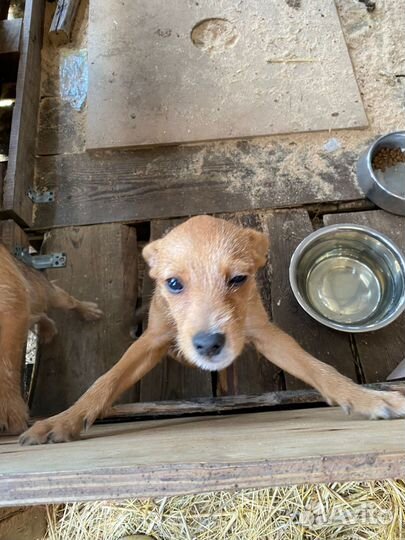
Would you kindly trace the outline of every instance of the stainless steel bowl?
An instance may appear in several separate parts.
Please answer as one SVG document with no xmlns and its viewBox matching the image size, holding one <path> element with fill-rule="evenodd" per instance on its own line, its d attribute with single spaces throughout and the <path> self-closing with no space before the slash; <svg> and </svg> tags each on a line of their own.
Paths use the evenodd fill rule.
<svg viewBox="0 0 405 540">
<path fill-rule="evenodd" d="M 359 183 L 366 196 L 379 207 L 394 214 L 405 215 L 405 174 L 401 181 L 394 180 L 387 175 L 386 178 L 373 169 L 373 160 L 377 152 L 384 147 L 405 149 L 405 131 L 400 131 L 387 134 L 378 139 L 365 151 L 361 155 L 357 164 L 357 175 Z"/>
<path fill-rule="evenodd" d="M 330 225 L 315 231 L 302 241 L 295 251 L 290 262 L 289 275 L 291 287 L 298 302 L 305 311 L 320 323 L 337 330 L 348 332 L 365 332 L 382 328 L 397 318 L 405 310 L 405 258 L 392 241 L 381 233 L 367 227 L 353 224 Z"/>
</svg>

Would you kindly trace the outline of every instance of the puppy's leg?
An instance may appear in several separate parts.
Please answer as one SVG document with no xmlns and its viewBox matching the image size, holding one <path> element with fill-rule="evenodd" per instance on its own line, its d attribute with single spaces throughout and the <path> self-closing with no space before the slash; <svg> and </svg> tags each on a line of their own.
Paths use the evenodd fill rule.
<svg viewBox="0 0 405 540">
<path fill-rule="evenodd" d="M 42 313 L 34 323 L 34 324 L 38 324 L 38 334 L 40 342 L 46 344 L 51 342 L 58 332 L 54 321 L 48 317 L 45 313 Z"/>
<path fill-rule="evenodd" d="M 405 397 L 398 392 L 376 391 L 364 388 L 339 373 L 332 367 L 316 359 L 306 352 L 289 336 L 269 322 L 261 305 L 252 317 L 252 324 L 250 331 L 253 343 L 264 356 L 283 370 L 304 381 L 318 390 L 330 405 L 340 405 L 347 413 L 354 411 L 372 419 L 385 418 L 392 418 L 405 416 Z"/>
<path fill-rule="evenodd" d="M 97 380 L 89 390 L 71 407 L 65 411 L 46 420 L 37 422 L 21 436 L 20 443 L 24 445 L 37 444 L 52 442 L 63 442 L 78 438 L 82 429 L 86 429 L 99 417 L 105 412 L 118 397 L 139 380 L 157 364 L 168 350 L 169 342 L 161 335 L 146 331 L 127 351 L 116 365 L 109 371 Z"/>
<path fill-rule="evenodd" d="M 0 432 L 5 431 L 11 434 L 19 434 L 27 428 L 28 409 L 21 394 L 21 370 L 23 363 L 23 354 L 29 327 L 29 318 L 21 305 L 19 310 L 12 310 L 0 313 Z"/>
<path fill-rule="evenodd" d="M 100 319 L 104 315 L 96 303 L 80 301 L 69 294 L 59 287 L 52 283 L 52 289 L 50 297 L 50 307 L 67 310 L 75 310 L 84 319 L 90 321 Z"/>
</svg>

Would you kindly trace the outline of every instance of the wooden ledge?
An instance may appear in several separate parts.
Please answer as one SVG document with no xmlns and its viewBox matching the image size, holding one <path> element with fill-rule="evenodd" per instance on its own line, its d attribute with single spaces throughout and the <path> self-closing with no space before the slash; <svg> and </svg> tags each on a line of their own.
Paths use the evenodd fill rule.
<svg viewBox="0 0 405 540">
<path fill-rule="evenodd" d="M 328 408 L 246 414 L 212 418 L 207 417 L 122 423 L 94 426 L 82 440 L 71 443 L 32 447 L 19 447 L 15 438 L 0 437 L 0 506 L 18 505 L 181 494 L 226 489 L 351 480 L 356 481 L 405 477 L 405 420 L 373 422 L 346 416 L 340 410 Z"/>
</svg>

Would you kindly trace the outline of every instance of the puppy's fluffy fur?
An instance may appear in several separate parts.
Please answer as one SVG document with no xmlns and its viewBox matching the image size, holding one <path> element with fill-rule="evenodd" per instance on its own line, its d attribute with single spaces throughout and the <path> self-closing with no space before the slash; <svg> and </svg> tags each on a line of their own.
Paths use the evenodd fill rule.
<svg viewBox="0 0 405 540">
<path fill-rule="evenodd" d="M 58 308 L 68 310 L 75 310 L 86 320 L 94 320 L 99 318 L 102 314 L 96 304 L 89 302 L 81 302 L 47 280 L 43 274 L 14 259 L 9 253 L 5 246 L 0 244 L 0 430 L 13 434 L 19 434 L 27 428 L 28 409 L 21 395 L 21 369 L 23 361 L 23 354 L 29 328 L 37 324 L 40 341 L 49 343 L 57 332 L 55 324 L 45 313 L 51 308 Z"/>
<path fill-rule="evenodd" d="M 39 421 L 21 437 L 21 444 L 32 444 L 67 441 L 78 437 L 83 427 L 91 425 L 97 417 L 101 416 L 121 394 L 155 366 L 166 353 L 180 355 L 192 364 L 207 370 L 219 370 L 228 367 L 240 353 L 246 343 L 251 342 L 271 362 L 316 388 L 330 404 L 338 404 L 348 412 L 352 410 L 371 418 L 385 418 L 405 416 L 405 398 L 397 392 L 379 392 L 363 388 L 340 374 L 334 368 L 317 360 L 303 350 L 293 339 L 269 322 L 257 289 L 255 273 L 265 262 L 269 246 L 267 236 L 254 230 L 241 228 L 229 222 L 206 216 L 199 216 L 191 219 L 171 231 L 163 238 L 153 242 L 144 248 L 143 254 L 150 268 L 150 275 L 157 282 L 149 313 L 149 324 L 147 330 L 127 351 L 118 363 L 104 375 L 68 410 L 47 420 Z M 199 348 L 195 337 L 201 335 L 222 335 L 222 341 L 216 350 Z M 176 290 L 170 290 L 171 283 Z"/>
</svg>

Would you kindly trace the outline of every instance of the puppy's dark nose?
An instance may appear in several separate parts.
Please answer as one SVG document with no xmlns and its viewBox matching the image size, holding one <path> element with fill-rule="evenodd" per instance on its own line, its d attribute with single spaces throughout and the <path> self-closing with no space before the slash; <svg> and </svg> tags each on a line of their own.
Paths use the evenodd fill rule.
<svg viewBox="0 0 405 540">
<path fill-rule="evenodd" d="M 221 333 L 213 333 L 199 332 L 193 337 L 192 341 L 195 348 L 200 355 L 209 357 L 214 356 L 220 353 L 225 343 L 225 335 Z"/>
</svg>

